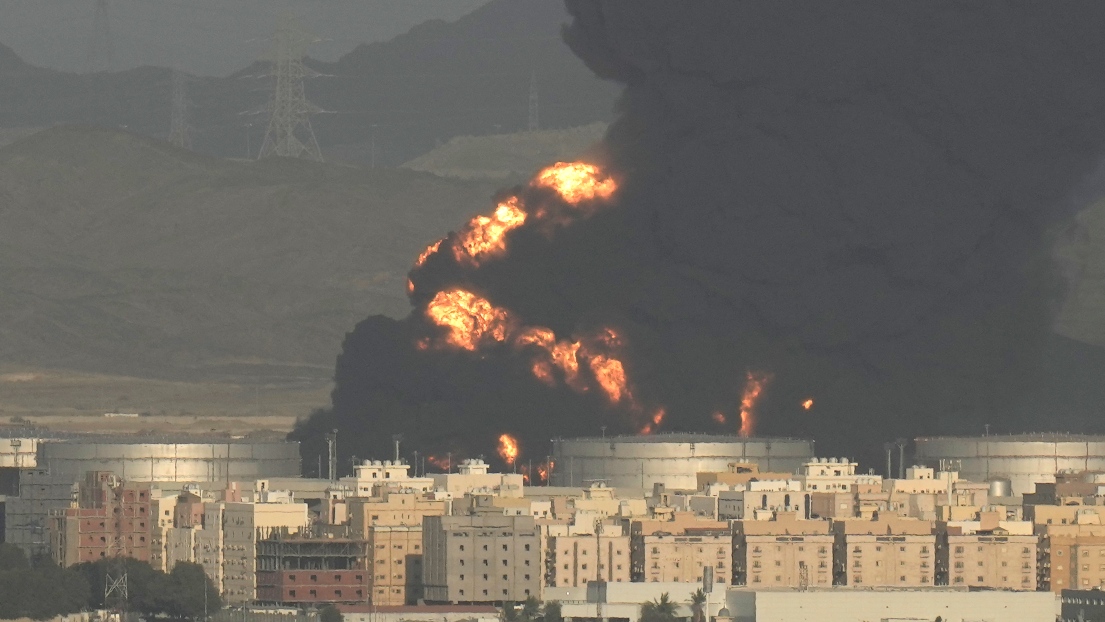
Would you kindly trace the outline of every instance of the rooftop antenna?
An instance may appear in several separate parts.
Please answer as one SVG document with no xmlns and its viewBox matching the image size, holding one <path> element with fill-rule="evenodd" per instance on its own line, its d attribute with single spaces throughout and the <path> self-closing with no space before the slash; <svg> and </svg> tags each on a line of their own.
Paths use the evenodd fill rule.
<svg viewBox="0 0 1105 622">
<path fill-rule="evenodd" d="M 528 104 L 528 131 L 533 132 L 540 130 L 539 117 L 539 99 L 537 87 L 536 72 L 531 72 L 531 78 L 529 87 Z"/>
<path fill-rule="evenodd" d="M 93 73 L 103 71 L 112 71 L 114 62 L 114 47 L 110 24 L 109 0 L 96 0 L 93 21 L 93 29 L 90 36 L 88 53 L 86 59 L 88 66 L 87 73 Z"/>
<path fill-rule="evenodd" d="M 399 463 L 400 455 L 400 443 L 403 439 L 403 434 L 396 434 L 391 437 L 394 443 L 395 451 L 395 458 L 394 462 L 397 464 Z"/>
<path fill-rule="evenodd" d="M 337 438 L 337 429 L 333 429 L 332 431 L 326 434 L 326 440 L 328 452 L 328 478 L 331 482 L 335 481 L 337 472 L 337 454 L 336 450 Z"/>
<path fill-rule="evenodd" d="M 182 71 L 176 69 L 172 70 L 171 112 L 171 121 L 168 142 L 178 148 L 191 149 L 191 139 L 187 122 L 187 82 L 188 76 Z"/>
<path fill-rule="evenodd" d="M 306 100 L 304 79 L 316 75 L 304 65 L 303 60 L 308 46 L 316 42 L 316 38 L 301 29 L 292 15 L 285 15 L 281 19 L 274 38 L 274 48 L 272 54 L 272 75 L 274 79 L 273 95 L 268 107 L 270 118 L 268 128 L 259 153 L 258 159 L 273 156 L 303 158 L 319 162 L 323 160 L 319 146 L 311 125 L 310 116 L 323 110 Z"/>
</svg>

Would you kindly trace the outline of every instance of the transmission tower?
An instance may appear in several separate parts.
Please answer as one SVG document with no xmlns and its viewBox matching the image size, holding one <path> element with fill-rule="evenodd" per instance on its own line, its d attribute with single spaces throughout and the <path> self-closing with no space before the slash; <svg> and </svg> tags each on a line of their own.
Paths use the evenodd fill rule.
<svg viewBox="0 0 1105 622">
<path fill-rule="evenodd" d="M 539 130 L 539 102 L 536 76 L 535 72 L 532 71 L 529 89 L 528 110 L 528 131 L 533 132 Z"/>
<path fill-rule="evenodd" d="M 191 139 L 187 119 L 187 76 L 179 70 L 172 70 L 172 88 L 171 121 L 168 141 L 175 146 L 185 149 L 191 149 Z"/>
<path fill-rule="evenodd" d="M 96 0 L 93 21 L 93 29 L 89 41 L 89 47 L 86 59 L 89 73 L 112 70 L 114 62 L 114 47 L 110 24 L 109 0 Z"/>
<path fill-rule="evenodd" d="M 281 21 L 275 36 L 272 63 L 272 74 L 274 78 L 274 92 L 268 108 L 270 116 L 268 128 L 258 157 L 263 158 L 271 156 L 298 157 L 321 162 L 322 156 L 310 122 L 310 115 L 323 111 L 305 98 L 304 79 L 316 75 L 304 66 L 303 60 L 308 46 L 315 41 L 314 37 L 301 30 L 293 18 L 285 16 Z"/>
</svg>

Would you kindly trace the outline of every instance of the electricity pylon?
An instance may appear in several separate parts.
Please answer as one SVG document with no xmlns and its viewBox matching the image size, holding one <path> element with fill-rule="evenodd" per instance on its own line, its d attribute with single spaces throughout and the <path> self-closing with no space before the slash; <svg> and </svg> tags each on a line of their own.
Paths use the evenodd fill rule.
<svg viewBox="0 0 1105 622">
<path fill-rule="evenodd" d="M 536 75 L 534 71 L 531 75 L 529 91 L 528 114 L 528 130 L 532 132 L 540 130 L 539 121 L 539 104 Z"/>
<path fill-rule="evenodd" d="M 92 31 L 90 36 L 88 54 L 86 59 L 89 73 L 113 70 L 114 48 L 110 25 L 109 0 L 96 0 Z"/>
<path fill-rule="evenodd" d="M 168 142 L 180 148 L 191 149 L 191 139 L 187 119 L 187 77 L 183 72 L 174 69 L 172 73 L 172 86 L 171 121 Z"/>
<path fill-rule="evenodd" d="M 300 29 L 293 17 L 284 16 L 275 34 L 272 60 L 272 74 L 274 78 L 274 92 L 268 107 L 270 118 L 268 128 L 258 158 L 275 156 L 304 158 L 322 162 L 321 152 L 310 121 L 310 115 L 323 111 L 308 101 L 305 94 L 304 79 L 316 75 L 304 65 L 303 60 L 308 46 L 316 41 L 314 37 Z"/>
</svg>

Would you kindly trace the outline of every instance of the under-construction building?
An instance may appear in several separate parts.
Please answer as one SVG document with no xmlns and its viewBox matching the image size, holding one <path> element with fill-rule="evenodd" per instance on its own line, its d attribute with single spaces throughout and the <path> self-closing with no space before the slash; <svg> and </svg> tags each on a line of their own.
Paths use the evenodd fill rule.
<svg viewBox="0 0 1105 622">
<path fill-rule="evenodd" d="M 371 573 L 368 564 L 369 549 L 366 540 L 353 538 L 308 537 L 297 534 L 290 535 L 284 532 L 275 532 L 257 542 L 257 599 L 262 602 L 295 605 L 321 603 L 369 603 Z"/>
<path fill-rule="evenodd" d="M 151 518 L 151 499 L 153 491 L 149 482 L 122 482 L 111 472 L 89 472 L 78 487 L 77 501 L 73 507 L 54 511 L 49 518 L 48 534 L 53 559 L 63 567 L 106 558 L 127 557 L 149 562 L 153 532 Z"/>
</svg>

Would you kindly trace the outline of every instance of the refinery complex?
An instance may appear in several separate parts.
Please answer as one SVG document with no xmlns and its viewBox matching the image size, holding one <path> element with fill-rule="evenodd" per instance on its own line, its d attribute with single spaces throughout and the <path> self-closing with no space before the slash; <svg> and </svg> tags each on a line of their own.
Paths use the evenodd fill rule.
<svg viewBox="0 0 1105 622">
<path fill-rule="evenodd" d="M 983 612 L 989 620 L 1047 620 L 1105 585 L 1105 489 L 1105 438 L 1055 434 L 918 438 L 903 463 L 895 446 L 886 473 L 863 470 L 851 458 L 818 456 L 811 440 L 680 434 L 554 439 L 546 468 L 538 474 L 513 463 L 497 474 L 482 459 L 467 459 L 426 472 L 401 460 L 363 460 L 324 479 L 302 477 L 297 443 L 225 439 L 10 435 L 0 438 L 4 541 L 64 566 L 113 557 L 142 560 L 163 571 L 182 561 L 200 564 L 229 606 L 316 608 L 331 603 L 352 617 L 374 615 L 397 621 L 420 609 L 457 613 L 473 607 L 492 612 L 530 598 L 561 603 L 564 618 L 639 620 L 640 604 L 666 593 L 690 616 L 693 592 L 709 583 L 711 617 L 719 620 L 832 619 L 889 606 L 922 620 Z"/>
</svg>

